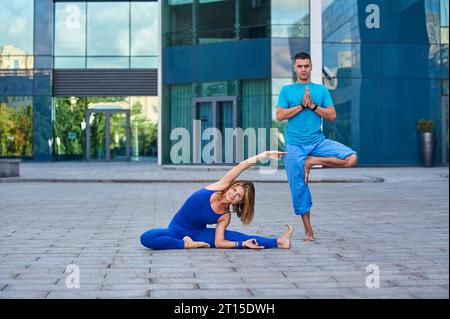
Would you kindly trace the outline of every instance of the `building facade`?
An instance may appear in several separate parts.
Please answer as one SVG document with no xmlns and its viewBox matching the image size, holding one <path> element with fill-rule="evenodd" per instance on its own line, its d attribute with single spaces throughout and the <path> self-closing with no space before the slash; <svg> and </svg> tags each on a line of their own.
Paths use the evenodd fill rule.
<svg viewBox="0 0 450 319">
<path fill-rule="evenodd" d="M 145 160 L 157 157 L 157 113 L 158 109 L 157 84 L 158 38 L 158 3 L 154 1 L 76 1 L 22 0 L 12 1 L 0 0 L 0 157 L 16 157 L 33 160 L 69 160 L 73 159 L 110 160 Z"/>
<path fill-rule="evenodd" d="M 333 78 L 324 78 L 326 84 L 330 89 L 339 114 L 336 123 L 324 122 L 324 130 L 327 136 L 353 147 L 359 153 L 360 163 L 370 165 L 417 165 L 421 163 L 419 136 L 417 130 L 417 122 L 421 119 L 432 119 L 436 125 L 435 131 L 437 139 L 435 163 L 448 163 L 448 48 L 448 0 L 384 0 L 380 1 L 358 0 L 323 1 L 323 65 L 333 72 Z"/>
<path fill-rule="evenodd" d="M 300 51 L 310 52 L 313 60 L 313 81 L 322 83 L 328 87 L 335 102 L 338 116 L 335 122 L 323 122 L 325 136 L 350 146 L 358 152 L 360 165 L 420 165 L 421 159 L 417 123 L 421 118 L 433 120 L 436 126 L 437 147 L 435 164 L 448 163 L 448 0 L 387 0 L 375 1 L 353 0 L 291 1 L 195 0 L 163 0 L 162 99 L 162 119 L 161 160 L 162 164 L 223 163 L 236 162 L 260 149 L 249 145 L 282 149 L 284 143 L 283 132 L 286 122 L 277 122 L 274 116 L 278 94 L 282 86 L 295 80 L 292 68 L 293 56 Z M 241 129 L 244 133 L 237 144 L 233 137 L 225 133 L 226 128 Z M 279 128 L 276 144 L 270 144 L 269 128 Z M 208 130 L 211 126 L 217 128 L 221 134 L 221 144 L 217 142 Z M 256 142 L 252 141 L 250 129 L 256 130 Z M 191 151 L 183 154 L 181 145 Z M 173 134 L 180 127 L 187 130 Z M 234 157 L 222 154 L 231 151 Z M 232 142 L 227 142 L 227 135 Z"/>
</svg>

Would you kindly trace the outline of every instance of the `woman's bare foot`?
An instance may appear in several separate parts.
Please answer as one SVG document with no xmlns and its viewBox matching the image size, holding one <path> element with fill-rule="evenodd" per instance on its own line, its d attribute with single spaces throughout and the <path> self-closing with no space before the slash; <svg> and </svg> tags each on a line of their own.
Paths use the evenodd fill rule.
<svg viewBox="0 0 450 319">
<path fill-rule="evenodd" d="M 278 238 L 277 237 L 277 242 L 278 248 L 287 249 L 289 249 L 291 246 L 291 237 L 294 230 L 292 226 L 288 224 L 285 225 L 288 227 L 288 230 L 282 235 Z"/>
<path fill-rule="evenodd" d="M 309 177 L 310 171 L 313 165 L 312 160 L 309 156 L 304 162 L 304 180 L 306 184 L 309 182 Z"/>
<path fill-rule="evenodd" d="M 208 243 L 204 242 L 197 242 L 193 241 L 190 237 L 186 236 L 184 238 L 183 236 L 184 246 L 185 249 L 202 248 L 210 248 L 210 246 Z"/>
<path fill-rule="evenodd" d="M 304 242 L 305 241 L 309 242 L 314 241 L 314 236 L 312 232 L 310 233 L 306 233 L 304 238 Z"/>
</svg>

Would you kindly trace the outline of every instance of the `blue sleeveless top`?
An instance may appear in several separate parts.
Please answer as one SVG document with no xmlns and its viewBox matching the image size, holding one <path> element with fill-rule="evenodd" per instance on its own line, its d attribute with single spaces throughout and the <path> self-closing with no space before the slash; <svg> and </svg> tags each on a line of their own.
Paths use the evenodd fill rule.
<svg viewBox="0 0 450 319">
<path fill-rule="evenodd" d="M 204 230 L 208 224 L 216 224 L 218 220 L 222 215 L 214 212 L 211 206 L 210 199 L 212 195 L 216 191 L 203 188 L 191 194 L 175 215 L 168 227 L 174 229 L 178 229 L 194 231 Z"/>
</svg>

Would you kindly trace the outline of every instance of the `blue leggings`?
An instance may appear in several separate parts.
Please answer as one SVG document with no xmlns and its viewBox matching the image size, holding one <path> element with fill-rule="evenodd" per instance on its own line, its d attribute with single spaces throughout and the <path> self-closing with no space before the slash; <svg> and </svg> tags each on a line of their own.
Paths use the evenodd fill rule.
<svg viewBox="0 0 450 319">
<path fill-rule="evenodd" d="M 142 246 L 157 250 L 170 249 L 184 249 L 184 244 L 183 237 L 188 236 L 195 241 L 200 241 L 208 243 L 211 247 L 215 247 L 215 228 L 208 228 L 204 230 L 197 231 L 177 230 L 169 228 L 164 229 L 152 229 L 142 234 L 140 238 Z M 257 236 L 251 236 L 237 232 L 225 230 L 225 239 L 231 241 L 245 241 L 254 238 L 258 243 L 258 244 L 267 248 L 277 248 L 277 238 L 268 238 Z"/>
</svg>

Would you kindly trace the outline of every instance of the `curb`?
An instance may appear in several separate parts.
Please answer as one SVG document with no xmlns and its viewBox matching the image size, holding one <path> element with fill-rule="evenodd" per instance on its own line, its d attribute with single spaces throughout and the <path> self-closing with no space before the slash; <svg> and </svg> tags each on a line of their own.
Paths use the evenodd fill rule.
<svg viewBox="0 0 450 319">
<path fill-rule="evenodd" d="M 213 183 L 217 181 L 216 179 L 163 179 L 92 179 L 71 179 L 49 178 L 22 178 L 0 178 L 0 183 L 125 183 L 129 184 L 134 183 L 146 183 L 150 184 L 157 183 Z M 376 177 L 377 178 L 355 179 L 313 179 L 308 182 L 314 184 L 317 183 L 383 183 L 385 179 Z M 288 180 L 264 180 L 252 179 L 252 182 L 259 183 L 288 183 Z"/>
</svg>

